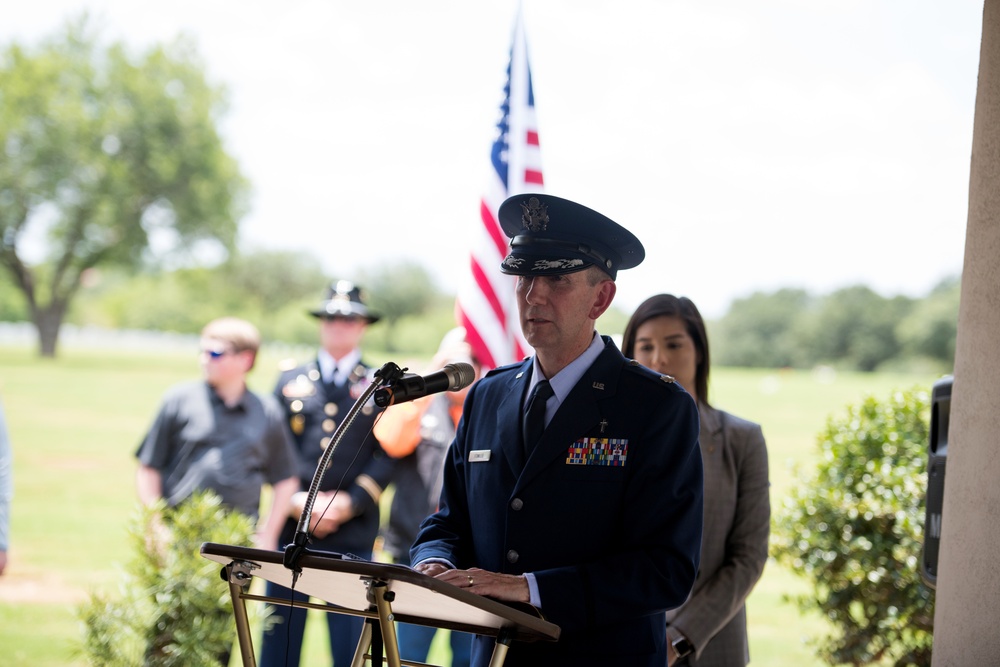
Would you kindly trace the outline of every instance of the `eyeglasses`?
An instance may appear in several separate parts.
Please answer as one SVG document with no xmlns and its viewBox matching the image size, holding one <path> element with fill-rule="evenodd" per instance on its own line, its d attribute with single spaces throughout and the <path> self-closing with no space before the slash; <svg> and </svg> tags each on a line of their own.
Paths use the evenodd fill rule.
<svg viewBox="0 0 1000 667">
<path fill-rule="evenodd" d="M 200 353 L 207 355 L 210 359 L 215 360 L 219 359 L 235 351 L 232 350 L 216 350 L 202 349 Z"/>
</svg>

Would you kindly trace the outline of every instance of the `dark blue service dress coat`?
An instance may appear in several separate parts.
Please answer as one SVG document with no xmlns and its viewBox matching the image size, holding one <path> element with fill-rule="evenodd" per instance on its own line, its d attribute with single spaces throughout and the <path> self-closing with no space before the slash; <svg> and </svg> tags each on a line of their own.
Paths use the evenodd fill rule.
<svg viewBox="0 0 1000 667">
<path fill-rule="evenodd" d="M 320 487 L 321 491 L 338 490 L 351 496 L 356 515 L 336 531 L 322 538 L 312 537 L 309 546 L 313 550 L 345 552 L 366 557 L 371 553 L 380 523 L 379 497 L 391 478 L 395 463 L 383 450 L 371 431 L 379 410 L 371 401 L 362 409 L 331 457 Z M 369 384 L 370 367 L 361 362 L 343 385 L 327 385 L 322 381 L 317 361 L 282 372 L 276 386 L 275 395 L 284 409 L 298 457 L 298 471 L 302 490 L 309 489 L 318 464 L 337 427 Z M 289 517 L 280 536 L 279 549 L 293 540 L 299 521 Z M 324 508 L 318 504 L 314 507 L 314 515 L 321 513 Z"/>
<path fill-rule="evenodd" d="M 531 375 L 531 360 L 494 370 L 472 388 L 447 461 L 440 510 L 427 519 L 412 549 L 410 562 L 442 557 L 461 569 L 473 567 L 510 574 L 534 573 L 544 617 L 562 628 L 559 642 L 513 643 L 505 662 L 506 667 L 539 666 L 607 667 L 613 665 L 666 665 L 665 611 L 685 602 L 698 570 L 702 524 L 702 464 L 698 444 L 699 421 L 695 402 L 679 385 L 629 360 L 606 337 L 604 350 L 558 409 L 528 460 L 523 462 L 520 428 L 523 396 Z M 494 644 L 493 638 L 478 637 L 474 648 L 473 665 L 487 666 Z"/>
</svg>

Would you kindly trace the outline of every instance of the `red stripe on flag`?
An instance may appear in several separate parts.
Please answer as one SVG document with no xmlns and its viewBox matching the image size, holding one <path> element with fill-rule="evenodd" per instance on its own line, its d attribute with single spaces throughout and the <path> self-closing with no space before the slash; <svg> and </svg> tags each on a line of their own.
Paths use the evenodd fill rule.
<svg viewBox="0 0 1000 667">
<path fill-rule="evenodd" d="M 465 339 L 472 349 L 475 356 L 480 365 L 485 368 L 495 368 L 497 365 L 489 348 L 479 333 L 475 326 L 464 311 L 460 309 L 460 315 L 461 325 L 466 329 L 466 334 Z"/>
<path fill-rule="evenodd" d="M 537 131 L 533 130 L 527 130 L 526 144 L 533 146 L 539 146 L 539 135 Z"/>
<path fill-rule="evenodd" d="M 543 176 L 541 171 L 528 169 L 525 172 L 525 176 L 524 180 L 526 184 L 527 183 L 538 185 L 543 185 Z"/>
<path fill-rule="evenodd" d="M 497 320 L 501 325 L 502 329 L 506 322 L 506 317 L 500 301 L 483 269 L 474 257 L 471 262 L 471 270 L 475 282 L 479 290 L 490 305 Z"/>
<path fill-rule="evenodd" d="M 484 226 L 498 252 L 501 257 L 505 257 L 507 253 L 507 238 L 485 200 L 481 198 L 481 218 Z"/>
</svg>

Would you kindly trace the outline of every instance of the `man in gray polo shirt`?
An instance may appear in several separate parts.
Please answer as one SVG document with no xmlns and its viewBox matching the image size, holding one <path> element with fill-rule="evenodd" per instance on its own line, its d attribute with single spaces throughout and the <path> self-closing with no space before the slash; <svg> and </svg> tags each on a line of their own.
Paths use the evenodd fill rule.
<svg viewBox="0 0 1000 667">
<path fill-rule="evenodd" d="M 253 367 L 260 340 L 257 329 L 248 322 L 235 318 L 221 318 L 211 322 L 202 330 L 200 356 L 204 380 L 179 384 L 168 390 L 155 419 L 138 450 L 137 488 L 140 501 L 149 506 L 163 497 L 169 506 L 176 506 L 198 490 L 209 489 L 218 494 L 226 506 L 253 517 L 258 515 L 262 485 L 271 485 L 273 489 L 271 508 L 263 524 L 258 527 L 255 542 L 259 548 L 276 549 L 279 533 L 286 517 L 291 497 L 299 488 L 293 445 L 284 424 L 280 408 L 272 396 L 255 394 L 246 387 L 246 376 Z"/>
</svg>

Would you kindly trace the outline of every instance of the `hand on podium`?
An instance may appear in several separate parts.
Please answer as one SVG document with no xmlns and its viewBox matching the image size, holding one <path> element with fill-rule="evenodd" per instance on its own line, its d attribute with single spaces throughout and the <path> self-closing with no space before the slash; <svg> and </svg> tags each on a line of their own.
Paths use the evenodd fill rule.
<svg viewBox="0 0 1000 667">
<path fill-rule="evenodd" d="M 471 568 L 466 570 L 449 568 L 444 564 L 436 562 L 419 563 L 414 570 L 475 594 L 502 601 L 527 603 L 531 600 L 528 582 L 524 576 L 497 573 L 477 568 Z"/>
</svg>

